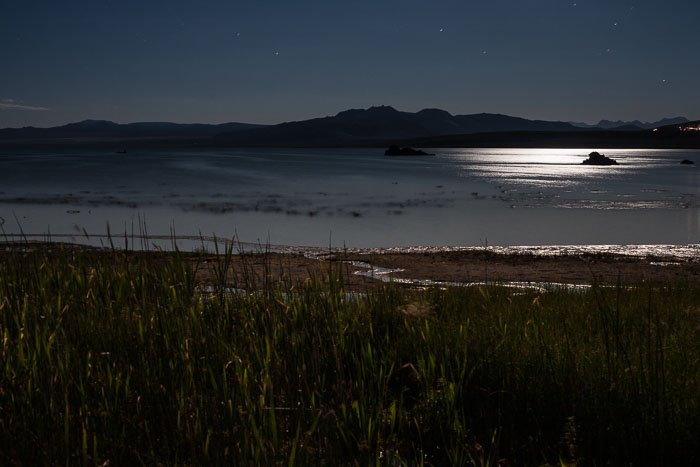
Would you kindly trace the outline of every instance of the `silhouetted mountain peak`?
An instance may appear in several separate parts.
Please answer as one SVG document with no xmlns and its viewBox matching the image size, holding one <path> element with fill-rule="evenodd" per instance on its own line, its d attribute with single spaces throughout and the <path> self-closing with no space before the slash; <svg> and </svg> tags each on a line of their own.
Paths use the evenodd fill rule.
<svg viewBox="0 0 700 467">
<path fill-rule="evenodd" d="M 366 110 L 368 111 L 366 112 L 377 113 L 398 113 L 400 112 L 391 106 L 382 105 L 380 106 L 372 106 Z"/>
<path fill-rule="evenodd" d="M 63 126 L 63 128 L 94 128 L 115 127 L 120 125 L 112 121 L 104 120 L 87 119 L 82 121 L 68 124 Z"/>
<path fill-rule="evenodd" d="M 395 116 L 402 113 L 390 106 L 373 106 L 367 109 L 351 109 L 340 112 L 334 117 L 339 118 L 361 118 L 367 117 L 386 118 Z"/>
</svg>

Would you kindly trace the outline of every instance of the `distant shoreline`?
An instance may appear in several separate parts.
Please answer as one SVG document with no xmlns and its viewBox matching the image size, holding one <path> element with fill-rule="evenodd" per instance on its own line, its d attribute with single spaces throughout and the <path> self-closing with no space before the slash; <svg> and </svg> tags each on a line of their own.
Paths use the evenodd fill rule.
<svg viewBox="0 0 700 467">
<path fill-rule="evenodd" d="M 385 149 L 392 144 L 423 148 L 541 148 L 580 149 L 596 148 L 619 149 L 700 149 L 700 132 L 607 131 L 583 130 L 585 131 L 526 131 L 483 133 L 414 138 L 403 138 L 372 140 L 349 140 L 327 141 L 300 140 L 295 142 L 267 140 L 263 143 L 241 143 L 221 141 L 208 138 L 193 139 L 171 138 L 77 138 L 55 139 L 12 139 L 0 140 L 0 151 L 17 149 L 34 150 L 73 149 L 116 151 L 121 150 L 195 149 L 260 148 L 307 148 L 311 149 L 366 148 Z"/>
</svg>

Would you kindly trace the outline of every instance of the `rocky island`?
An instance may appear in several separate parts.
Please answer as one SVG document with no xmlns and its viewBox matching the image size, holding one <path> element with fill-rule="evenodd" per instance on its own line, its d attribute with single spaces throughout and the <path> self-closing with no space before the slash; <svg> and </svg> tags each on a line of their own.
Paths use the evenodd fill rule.
<svg viewBox="0 0 700 467">
<path fill-rule="evenodd" d="M 421 150 L 417 150 L 409 147 L 400 147 L 396 145 L 391 145 L 385 152 L 385 156 L 434 156 L 434 154 L 430 154 L 425 152 Z"/>
<path fill-rule="evenodd" d="M 587 165 L 618 165 L 618 162 L 614 159 L 608 157 L 597 152 L 591 152 L 586 160 L 583 161 L 582 164 Z"/>
</svg>

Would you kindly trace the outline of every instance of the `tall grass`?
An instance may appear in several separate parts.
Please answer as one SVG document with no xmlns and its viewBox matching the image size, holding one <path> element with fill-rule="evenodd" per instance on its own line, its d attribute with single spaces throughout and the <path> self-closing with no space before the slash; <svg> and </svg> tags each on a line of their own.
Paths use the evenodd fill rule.
<svg viewBox="0 0 700 467">
<path fill-rule="evenodd" d="M 0 255 L 0 464 L 183 464 L 216 463 L 253 464 L 462 465 L 594 463 L 690 464 L 699 460 L 700 406 L 700 288 L 697 283 L 643 284 L 636 288 L 544 293 L 492 287 L 415 291 L 382 285 L 362 298 L 345 295 L 342 268 L 334 266 L 300 286 L 235 270 L 230 284 L 231 247 L 222 252 L 214 287 L 205 291 L 196 280 L 192 261 L 178 253 L 91 252 L 66 249 L 58 251 L 14 251 Z"/>
</svg>

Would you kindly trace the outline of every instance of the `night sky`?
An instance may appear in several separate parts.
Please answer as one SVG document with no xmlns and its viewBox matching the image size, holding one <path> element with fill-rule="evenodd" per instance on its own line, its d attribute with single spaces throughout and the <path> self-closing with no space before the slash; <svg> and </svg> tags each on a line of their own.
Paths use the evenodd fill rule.
<svg viewBox="0 0 700 467">
<path fill-rule="evenodd" d="M 80 0 L 60 1 L 3 0 L 0 6 L 0 127 L 57 125 L 90 118 L 127 122 L 142 121 L 275 123 L 334 114 L 345 109 L 387 104 L 408 112 L 436 106 L 456 114 L 491 112 L 539 119 L 596 122 L 601 118 L 652 121 L 665 117 L 700 118 L 700 3 L 696 0 L 480 0 L 476 1 L 418 0 L 275 0 L 179 1 Z"/>
</svg>

